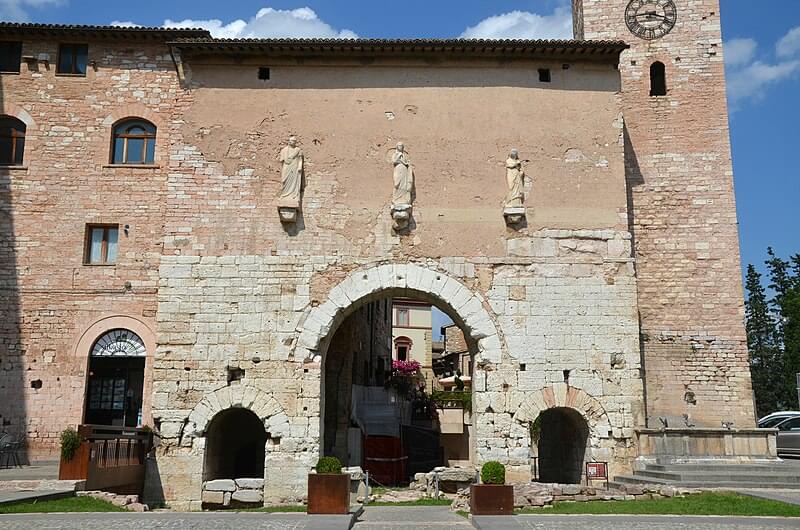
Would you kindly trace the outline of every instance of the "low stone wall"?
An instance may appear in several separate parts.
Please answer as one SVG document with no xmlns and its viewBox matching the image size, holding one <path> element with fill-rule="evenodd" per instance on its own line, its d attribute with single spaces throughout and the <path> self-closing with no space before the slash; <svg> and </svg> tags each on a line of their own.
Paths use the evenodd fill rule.
<svg viewBox="0 0 800 530">
<path fill-rule="evenodd" d="M 82 497 L 90 497 L 114 504 L 116 506 L 122 507 L 129 511 L 136 512 L 145 512 L 149 511 L 149 505 L 141 503 L 138 495 L 120 495 L 108 492 L 100 491 L 78 491 L 75 496 Z"/>
<path fill-rule="evenodd" d="M 234 506 L 248 505 L 253 506 L 257 505 L 260 506 L 264 504 L 264 479 L 244 478 L 239 479 L 224 479 L 208 481 L 203 484 L 202 503 L 204 507 L 212 508 L 224 508 Z"/>
<path fill-rule="evenodd" d="M 471 468 L 452 468 L 438 467 L 428 473 L 419 473 L 414 476 L 414 481 L 410 484 L 410 488 L 425 493 L 427 497 L 433 497 L 435 493 L 437 481 L 439 485 L 439 491 L 443 493 L 455 493 L 473 483 L 477 482 L 478 475 L 475 469 Z"/>
<path fill-rule="evenodd" d="M 697 489 L 680 488 L 664 485 L 627 485 L 617 489 L 609 490 L 579 485 L 570 485 L 531 483 L 514 485 L 514 500 L 515 508 L 543 508 L 552 506 L 554 502 L 581 502 L 606 501 L 644 500 L 685 496 L 703 492 Z M 464 488 L 457 493 L 450 510 L 457 511 L 470 511 L 470 488 Z"/>
</svg>

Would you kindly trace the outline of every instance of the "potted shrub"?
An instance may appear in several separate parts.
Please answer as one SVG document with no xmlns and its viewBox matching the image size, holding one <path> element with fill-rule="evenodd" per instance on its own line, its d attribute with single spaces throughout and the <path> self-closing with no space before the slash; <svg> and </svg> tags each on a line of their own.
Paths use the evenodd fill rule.
<svg viewBox="0 0 800 530">
<path fill-rule="evenodd" d="M 342 463 L 335 457 L 321 457 L 317 463 L 316 472 L 308 475 L 308 514 L 349 514 L 350 502 L 350 475 L 341 473 Z"/>
<path fill-rule="evenodd" d="M 88 456 L 89 444 L 84 442 L 80 434 L 74 429 L 70 427 L 64 430 L 61 434 L 61 456 L 59 468 L 59 480 L 85 480 L 88 475 L 88 468 L 89 460 Z"/>
<path fill-rule="evenodd" d="M 481 470 L 481 484 L 473 484 L 471 488 L 470 503 L 472 515 L 513 515 L 514 503 L 514 495 L 513 486 L 505 484 L 505 466 L 497 461 L 489 461 L 484 464 Z"/>
</svg>

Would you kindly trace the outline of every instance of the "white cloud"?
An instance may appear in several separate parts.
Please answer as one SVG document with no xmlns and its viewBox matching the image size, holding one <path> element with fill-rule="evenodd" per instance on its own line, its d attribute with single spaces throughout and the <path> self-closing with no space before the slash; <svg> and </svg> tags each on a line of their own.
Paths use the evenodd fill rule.
<svg viewBox="0 0 800 530">
<path fill-rule="evenodd" d="M 736 111 L 746 100 L 757 101 L 763 99 L 770 87 L 796 77 L 800 74 L 800 59 L 793 58 L 800 50 L 800 26 L 791 30 L 776 43 L 775 52 L 777 59 L 771 60 L 757 56 L 758 43 L 753 39 L 745 38 L 733 39 L 725 43 L 725 59 L 728 82 L 728 94 L 731 107 Z"/>
<path fill-rule="evenodd" d="M 301 38 L 357 38 L 356 33 L 347 29 L 337 30 L 322 20 L 318 16 L 312 9 L 306 7 L 292 10 L 278 10 L 271 8 L 263 8 L 253 17 L 247 21 L 240 19 L 228 22 L 217 19 L 201 20 L 186 19 L 181 21 L 166 20 L 163 27 L 178 28 L 203 28 L 209 30 L 214 37 L 221 38 L 280 38 L 284 37 Z"/>
<path fill-rule="evenodd" d="M 110 23 L 111 26 L 122 27 L 142 27 L 142 25 L 134 23 L 133 21 L 121 21 L 115 20 Z"/>
<path fill-rule="evenodd" d="M 515 11 L 490 17 L 483 20 L 476 25 L 468 28 L 461 34 L 462 38 L 499 39 L 569 39 L 573 36 L 572 13 L 567 6 L 558 7 L 551 15 L 544 15 L 523 11 Z"/>
<path fill-rule="evenodd" d="M 758 45 L 754 39 L 745 38 L 731 39 L 725 43 L 725 62 L 727 67 L 735 67 L 751 63 L 755 56 Z"/>
<path fill-rule="evenodd" d="M 42 7 L 55 6 L 66 3 L 66 0 L 0 0 L 0 19 L 5 21 L 24 22 L 29 20 L 28 10 L 31 8 L 37 9 Z"/>
<path fill-rule="evenodd" d="M 776 46 L 776 51 L 778 56 L 784 58 L 791 57 L 800 52 L 800 26 L 797 26 L 789 31 L 786 35 L 779 40 Z"/>
<path fill-rule="evenodd" d="M 794 76 L 800 71 L 800 60 L 795 60 L 769 64 L 758 61 L 729 73 L 728 90 L 730 101 L 734 107 L 743 100 L 750 98 L 758 100 L 763 98 L 767 87 L 778 83 Z"/>
</svg>

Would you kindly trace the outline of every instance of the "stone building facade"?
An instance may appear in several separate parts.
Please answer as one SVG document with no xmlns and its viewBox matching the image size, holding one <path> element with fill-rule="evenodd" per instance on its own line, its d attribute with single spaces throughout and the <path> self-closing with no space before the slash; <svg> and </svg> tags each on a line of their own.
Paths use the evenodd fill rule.
<svg viewBox="0 0 800 530">
<path fill-rule="evenodd" d="M 610 461 L 612 474 L 627 471 L 638 454 L 637 432 L 660 418 L 688 414 L 692 424 L 713 428 L 728 420 L 745 429 L 754 423 L 742 321 L 742 302 L 717 5 L 709 0 L 683 7 L 674 31 L 646 46 L 624 31 L 625 1 L 575 0 L 577 36 L 605 41 L 219 41 L 201 31 L 1 25 L 0 40 L 22 42 L 21 72 L 2 76 L 2 113 L 26 124 L 24 164 L 2 168 L 3 355 L 0 387 L 7 398 L 0 410 L 6 428 L 26 435 L 33 454 L 55 453 L 60 430 L 84 420 L 94 344 L 109 330 L 130 330 L 145 346 L 142 422 L 153 426 L 161 439 L 148 473 L 148 493 L 178 508 L 199 508 L 212 456 L 214 421 L 237 409 L 256 416 L 264 430 L 264 498 L 269 502 L 301 500 L 306 494 L 306 475 L 330 443 L 326 380 L 337 330 L 348 317 L 391 298 L 415 298 L 440 307 L 462 328 L 475 361 L 473 377 L 474 464 L 500 459 L 513 480 L 530 480 L 533 455 L 546 460 L 530 431 L 540 414 L 564 412 L 584 439 L 573 464 L 579 473 L 584 460 Z M 304 156 L 304 190 L 294 223 L 280 217 L 281 152 L 291 134 L 297 137 Z M 109 150 L 118 125 L 128 119 L 144 120 L 156 130 L 152 160 L 118 165 Z M 416 191 L 408 229 L 396 230 L 392 207 L 392 152 L 402 140 L 414 167 Z M 525 208 L 516 223 L 504 217 L 506 156 L 515 147 L 524 163 Z M 113 264 L 86 265 L 87 231 L 94 225 L 119 227 L 118 256 Z M 62 43 L 88 43 L 85 75 L 59 75 Z M 669 95 L 651 99 L 643 66 L 658 56 L 668 65 Z"/>
</svg>

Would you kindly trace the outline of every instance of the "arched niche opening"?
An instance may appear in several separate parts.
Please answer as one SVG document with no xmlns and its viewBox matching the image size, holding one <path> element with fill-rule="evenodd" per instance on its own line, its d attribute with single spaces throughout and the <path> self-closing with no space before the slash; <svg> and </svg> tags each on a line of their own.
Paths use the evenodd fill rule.
<svg viewBox="0 0 800 530">
<path fill-rule="evenodd" d="M 657 61 L 650 66 L 650 80 L 651 84 L 650 95 L 654 97 L 659 96 L 667 96 L 666 68 L 663 62 Z"/>
<path fill-rule="evenodd" d="M 232 408 L 220 412 L 211 420 L 206 432 L 206 439 L 204 473 L 204 481 L 221 479 L 264 478 L 265 447 L 268 436 L 263 424 L 256 414 L 245 408 Z"/>
<path fill-rule="evenodd" d="M 587 422 L 579 412 L 570 408 L 563 407 L 544 410 L 535 421 L 532 427 L 532 433 L 533 441 L 537 448 L 539 475 L 539 481 L 544 483 L 577 484 L 581 483 L 589 434 L 589 427 Z"/>
</svg>

